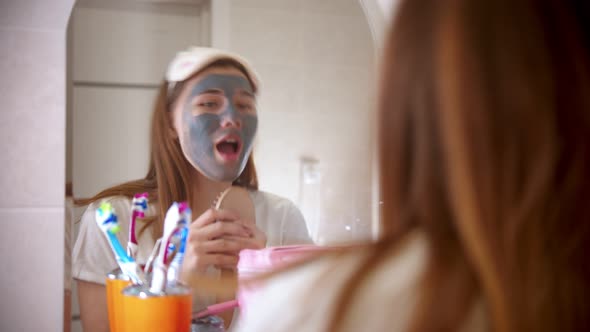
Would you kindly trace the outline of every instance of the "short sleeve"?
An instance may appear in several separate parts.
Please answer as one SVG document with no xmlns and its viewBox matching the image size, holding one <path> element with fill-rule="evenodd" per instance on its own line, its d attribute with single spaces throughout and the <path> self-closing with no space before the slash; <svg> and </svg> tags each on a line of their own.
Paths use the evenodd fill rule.
<svg viewBox="0 0 590 332">
<path fill-rule="evenodd" d="M 281 245 L 306 244 L 312 244 L 313 242 L 309 235 L 309 232 L 304 218 L 301 212 L 291 201 L 287 201 L 285 215 L 282 224 L 282 238 Z"/>
<path fill-rule="evenodd" d="M 313 242 L 310 237 L 304 217 L 298 208 L 288 199 L 263 191 L 251 191 L 251 196 L 255 205 L 256 213 L 256 224 L 267 236 L 267 246 L 279 246 L 299 244 L 312 244 Z"/>
<path fill-rule="evenodd" d="M 91 203 L 82 216 L 79 232 L 72 254 L 72 260 L 73 264 L 72 273 L 73 278 L 76 279 L 101 284 L 105 284 L 106 274 L 118 267 L 114 254 L 106 238 L 98 226 L 95 220 L 96 203 Z"/>
</svg>

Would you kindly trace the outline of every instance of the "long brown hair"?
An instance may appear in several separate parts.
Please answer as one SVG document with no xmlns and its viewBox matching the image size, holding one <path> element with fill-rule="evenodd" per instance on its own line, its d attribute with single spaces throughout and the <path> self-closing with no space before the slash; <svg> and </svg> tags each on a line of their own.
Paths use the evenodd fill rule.
<svg viewBox="0 0 590 332">
<path fill-rule="evenodd" d="M 328 329 L 334 331 L 340 328 L 341 319 L 365 279 L 412 230 L 422 230 L 429 242 L 428 260 L 418 291 L 419 299 L 409 326 L 412 331 L 457 331 L 462 327 L 478 302 L 486 309 L 492 329 L 500 331 L 590 331 L 590 210 L 586 206 L 590 191 L 590 73 L 589 54 L 579 15 L 569 1 L 498 0 L 484 1 L 462 0 L 403 0 L 387 39 L 382 66 L 379 105 L 379 150 L 383 237 L 371 249 L 373 254 L 347 283 Z"/>
<path fill-rule="evenodd" d="M 222 59 L 214 62 L 195 73 L 184 81 L 177 83 L 172 91 L 168 91 L 168 84 L 165 80 L 161 83 L 155 104 L 151 122 L 150 148 L 151 152 L 148 172 L 144 178 L 120 184 L 102 191 L 90 198 L 75 200 L 78 205 L 86 205 L 98 200 L 113 196 L 125 196 L 131 199 L 136 193 L 148 192 L 150 204 L 157 203 L 158 209 L 155 216 L 145 218 L 145 226 L 141 228 L 142 232 L 147 226 L 152 225 L 151 229 L 155 238 L 159 238 L 162 232 L 163 218 L 169 206 L 174 202 L 186 201 L 191 202 L 194 194 L 190 179 L 193 166 L 187 161 L 182 152 L 178 138 L 171 134 L 173 127 L 170 114 L 173 104 L 178 97 L 186 82 L 205 70 L 214 67 L 234 67 L 238 69 L 247 77 L 254 89 L 256 88 L 244 67 L 239 63 L 229 59 Z M 254 190 L 258 190 L 258 182 L 252 152 L 243 171 L 233 184 Z"/>
</svg>

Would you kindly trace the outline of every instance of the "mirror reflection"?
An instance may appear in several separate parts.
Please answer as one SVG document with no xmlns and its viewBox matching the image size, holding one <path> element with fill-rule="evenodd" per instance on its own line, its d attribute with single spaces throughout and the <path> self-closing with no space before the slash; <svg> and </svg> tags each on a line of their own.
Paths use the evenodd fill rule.
<svg viewBox="0 0 590 332">
<path fill-rule="evenodd" d="M 357 242 L 371 237 L 374 163 L 372 96 L 374 50 L 368 24 L 358 1 L 280 1 L 244 0 L 228 2 L 220 8 L 206 1 L 166 2 L 110 2 L 86 0 L 76 2 L 69 29 L 70 104 L 68 111 L 68 142 L 67 179 L 71 184 L 69 217 L 73 223 L 71 241 L 77 241 L 72 262 L 74 277 L 78 280 L 89 303 L 77 303 L 77 294 L 72 305 L 73 329 L 79 328 L 80 307 L 102 305 L 97 299 L 105 301 L 104 274 L 118 263 L 107 253 L 111 246 L 95 221 L 101 199 L 109 197 L 121 227 L 118 238 L 125 247 L 132 213 L 132 198 L 114 198 L 148 191 L 149 207 L 137 230 L 140 247 L 136 253 L 137 263 L 146 264 L 156 239 L 162 236 L 163 217 L 173 201 L 186 200 L 201 227 L 190 226 L 194 234 L 201 232 L 214 249 L 194 256 L 194 264 L 184 264 L 182 272 L 205 271 L 219 249 L 219 239 L 229 234 L 240 239 L 231 243 L 233 249 L 307 243 L 326 245 Z M 239 215 L 207 215 L 207 209 L 220 203 L 219 197 L 232 183 L 248 189 L 247 196 L 227 195 L 228 209 L 251 199 L 254 223 L 228 223 L 225 229 L 206 228 L 216 220 L 242 220 Z M 233 54 L 225 57 L 193 50 L 178 56 L 178 51 L 187 50 L 190 45 L 215 47 Z M 226 261 L 214 261 L 222 274 L 237 263 L 226 256 Z M 104 313 L 93 309 L 96 324 L 104 323 Z M 96 200 L 87 211 L 85 205 L 92 196 Z M 159 120 L 160 128 L 152 128 L 152 118 Z M 185 59 L 191 69 L 182 73 Z M 201 298 L 201 304 L 209 304 L 213 299 Z M 216 57 L 230 61 L 214 64 Z M 72 200 L 77 200 L 84 206 L 76 207 Z"/>
</svg>

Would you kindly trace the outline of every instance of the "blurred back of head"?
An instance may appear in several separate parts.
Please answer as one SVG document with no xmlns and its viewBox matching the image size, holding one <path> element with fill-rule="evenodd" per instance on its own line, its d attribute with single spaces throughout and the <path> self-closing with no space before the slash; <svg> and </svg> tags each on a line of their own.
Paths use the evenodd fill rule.
<svg viewBox="0 0 590 332">
<path fill-rule="evenodd" d="M 589 12 L 570 1 L 496 0 L 484 1 L 462 0 L 413 0 L 402 2 L 389 35 L 382 66 L 380 101 L 380 151 L 383 245 L 392 244 L 394 240 L 416 228 L 424 230 L 432 248 L 420 291 L 419 305 L 412 320 L 414 331 L 458 330 L 478 299 L 484 301 L 493 329 L 504 331 L 569 331 L 590 330 L 590 260 L 586 255 L 590 250 L 590 131 L 590 67 L 587 36 L 582 25 Z"/>
</svg>

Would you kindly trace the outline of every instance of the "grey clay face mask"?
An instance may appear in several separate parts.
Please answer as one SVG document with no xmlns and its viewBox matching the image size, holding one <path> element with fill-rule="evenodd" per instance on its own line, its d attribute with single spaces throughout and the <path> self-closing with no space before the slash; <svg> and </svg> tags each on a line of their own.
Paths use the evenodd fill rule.
<svg viewBox="0 0 590 332">
<path fill-rule="evenodd" d="M 252 88 L 248 80 L 241 76 L 217 74 L 211 74 L 195 84 L 187 98 L 182 111 L 182 130 L 180 143 L 183 153 L 190 163 L 209 179 L 222 182 L 228 182 L 237 179 L 245 167 L 249 156 L 252 150 L 253 142 L 257 127 L 257 116 L 255 112 L 245 112 L 240 109 L 240 104 L 235 102 L 235 96 L 239 93 L 247 93 L 253 96 Z M 216 112 L 209 112 L 193 115 L 194 101 L 195 97 L 212 90 L 217 91 L 219 99 L 226 99 Z M 222 127 L 222 122 L 230 120 L 236 125 Z M 229 142 L 216 146 L 221 141 Z"/>
</svg>

